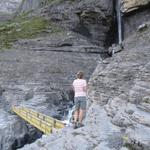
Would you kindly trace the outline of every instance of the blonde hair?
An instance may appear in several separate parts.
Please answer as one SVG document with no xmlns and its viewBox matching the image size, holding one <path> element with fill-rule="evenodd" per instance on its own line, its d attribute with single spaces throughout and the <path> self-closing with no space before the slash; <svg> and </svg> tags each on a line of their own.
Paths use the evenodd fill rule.
<svg viewBox="0 0 150 150">
<path fill-rule="evenodd" d="M 76 76 L 78 79 L 82 79 L 84 75 L 83 71 L 78 71 L 76 75 Z"/>
</svg>

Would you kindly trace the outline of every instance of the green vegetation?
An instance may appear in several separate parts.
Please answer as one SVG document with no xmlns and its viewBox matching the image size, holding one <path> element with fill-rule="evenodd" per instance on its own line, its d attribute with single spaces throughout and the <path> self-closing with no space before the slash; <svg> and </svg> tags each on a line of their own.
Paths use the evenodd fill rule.
<svg viewBox="0 0 150 150">
<path fill-rule="evenodd" d="M 50 4 L 58 4 L 64 1 L 65 0 L 44 0 L 41 2 L 41 6 L 46 6 Z"/>
<path fill-rule="evenodd" d="M 132 146 L 134 145 L 128 144 L 123 145 L 128 149 L 131 150 L 135 150 L 137 149 Z"/>
<path fill-rule="evenodd" d="M 144 97 L 143 100 L 143 102 L 150 104 L 150 97 Z"/>
<path fill-rule="evenodd" d="M 45 18 L 39 17 L 27 18 L 25 14 L 21 15 L 23 16 L 18 17 L 12 21 L 1 24 L 0 25 L 0 49 L 5 48 L 9 48 L 11 47 L 13 42 L 17 41 L 19 39 L 28 39 L 33 38 L 37 36 L 47 30 L 51 33 L 61 32 L 61 28 L 59 27 L 55 24 L 44 19 Z"/>
<path fill-rule="evenodd" d="M 43 7 L 49 5 L 51 5 L 56 4 L 54 5 L 59 4 L 65 1 L 66 0 L 45 0 L 41 1 L 41 5 L 40 3 L 41 7 Z M 76 0 L 67 0 L 71 2 L 70 3 L 74 2 Z"/>
</svg>

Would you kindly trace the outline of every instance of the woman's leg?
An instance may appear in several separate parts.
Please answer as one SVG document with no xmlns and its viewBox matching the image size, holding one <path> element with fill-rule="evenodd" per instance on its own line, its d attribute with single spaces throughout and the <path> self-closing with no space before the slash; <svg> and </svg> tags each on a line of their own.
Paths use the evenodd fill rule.
<svg viewBox="0 0 150 150">
<path fill-rule="evenodd" d="M 79 121 L 78 119 L 79 123 L 83 124 L 82 123 L 82 122 L 85 116 L 86 108 L 86 97 L 81 97 L 80 103 L 79 116 Z"/>
<path fill-rule="evenodd" d="M 74 115 L 74 122 L 77 122 L 79 118 L 79 110 L 77 110 L 79 109 L 75 110 Z"/>
<path fill-rule="evenodd" d="M 85 113 L 86 110 L 80 109 L 79 112 L 79 123 L 82 123 Z"/>
<path fill-rule="evenodd" d="M 74 115 L 74 122 L 77 122 L 79 118 L 79 111 L 80 105 L 79 100 L 76 96 L 75 99 L 75 109 L 73 117 Z"/>
<path fill-rule="evenodd" d="M 74 119 L 73 128 L 76 129 L 77 127 L 77 123 L 79 119 L 79 109 L 77 109 L 76 111 L 75 109 L 74 115 Z"/>
</svg>

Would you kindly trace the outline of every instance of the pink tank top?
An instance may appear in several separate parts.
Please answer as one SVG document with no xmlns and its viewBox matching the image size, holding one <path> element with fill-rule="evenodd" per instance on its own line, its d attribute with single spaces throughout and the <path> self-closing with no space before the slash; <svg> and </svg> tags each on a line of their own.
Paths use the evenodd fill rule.
<svg viewBox="0 0 150 150">
<path fill-rule="evenodd" d="M 75 97 L 84 96 L 86 96 L 86 91 L 83 89 L 86 88 L 87 85 L 86 80 L 82 79 L 77 79 L 73 81 L 73 85 L 75 93 Z"/>
</svg>

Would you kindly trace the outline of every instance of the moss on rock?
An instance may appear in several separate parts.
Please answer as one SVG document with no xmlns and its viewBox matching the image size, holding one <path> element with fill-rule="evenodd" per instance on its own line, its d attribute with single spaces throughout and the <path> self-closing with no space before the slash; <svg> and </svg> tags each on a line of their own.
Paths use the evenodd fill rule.
<svg viewBox="0 0 150 150">
<path fill-rule="evenodd" d="M 24 15 L 20 16 L 22 17 L 17 17 L 17 18 L 10 22 L 5 23 L 0 25 L 0 48 L 10 48 L 13 42 L 14 42 L 20 39 L 24 39 L 29 38 L 27 39 L 33 38 L 46 31 L 49 30 L 49 33 L 60 32 L 61 32 L 61 28 L 60 28 L 55 24 L 51 22 L 50 22 L 45 19 L 41 17 L 38 17 L 28 18 Z"/>
<path fill-rule="evenodd" d="M 65 0 L 43 0 L 41 3 L 42 8 L 44 6 L 46 6 L 50 4 L 58 4 L 64 1 Z"/>
</svg>

